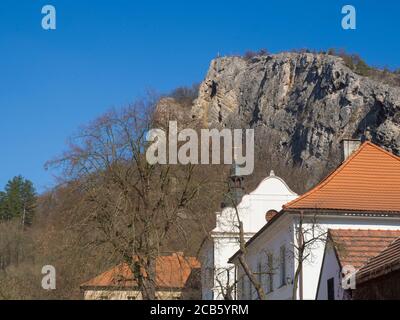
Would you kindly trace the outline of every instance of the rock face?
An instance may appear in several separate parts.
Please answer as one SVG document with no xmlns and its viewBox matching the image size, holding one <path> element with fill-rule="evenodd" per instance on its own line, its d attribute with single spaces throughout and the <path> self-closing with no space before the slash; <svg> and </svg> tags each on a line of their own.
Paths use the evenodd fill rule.
<svg viewBox="0 0 400 320">
<path fill-rule="evenodd" d="M 315 166 L 330 163 L 332 167 L 339 163 L 340 155 L 340 141 L 347 137 L 364 137 L 398 154 L 400 153 L 400 88 L 388 86 L 356 74 L 346 66 L 341 58 L 323 54 L 299 53 L 282 53 L 274 55 L 259 56 L 249 59 L 238 57 L 224 57 L 213 60 L 206 77 L 200 87 L 199 96 L 192 108 L 192 118 L 201 122 L 204 127 L 231 128 L 255 128 L 256 143 L 261 146 L 267 142 L 271 150 L 292 165 L 301 165 L 311 170 Z"/>
</svg>

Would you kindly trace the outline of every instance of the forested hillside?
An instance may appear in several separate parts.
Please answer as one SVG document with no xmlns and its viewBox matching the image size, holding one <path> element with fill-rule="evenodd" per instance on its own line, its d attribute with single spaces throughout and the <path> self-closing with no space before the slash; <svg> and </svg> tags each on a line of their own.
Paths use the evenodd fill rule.
<svg viewBox="0 0 400 320">
<path fill-rule="evenodd" d="M 127 107 L 110 111 L 82 128 L 70 140 L 63 154 L 57 155 L 46 164 L 47 169 L 59 171 L 58 186 L 38 196 L 31 182 L 19 176 L 11 179 L 0 194 L 0 299 L 59 298 L 81 298 L 80 284 L 119 262 L 125 261 L 135 268 L 137 263 L 131 259 L 136 255 L 145 257 L 139 264 L 151 270 L 155 256 L 172 251 L 184 251 L 188 254 L 197 255 L 203 241 L 213 227 L 215 214 L 226 191 L 230 166 L 226 165 L 148 165 L 144 155 L 147 145 L 145 134 L 152 128 L 167 128 L 169 120 L 177 120 L 180 128 L 254 128 L 256 135 L 255 171 L 243 181 L 248 193 L 272 170 L 284 179 L 297 194 L 306 191 L 340 163 L 339 140 L 345 137 L 364 137 L 396 153 L 400 153 L 400 94 L 398 73 L 370 68 L 359 57 L 331 51 L 323 53 L 295 52 L 271 55 L 264 51 L 257 53 L 248 53 L 243 57 L 224 57 L 213 60 L 205 80 L 199 85 L 179 88 L 167 95 L 159 96 L 151 95 Z M 57 272 L 57 290 L 44 291 L 41 286 L 41 270 L 44 265 L 53 265 Z M 151 288 L 152 283 L 143 283 Z"/>
</svg>

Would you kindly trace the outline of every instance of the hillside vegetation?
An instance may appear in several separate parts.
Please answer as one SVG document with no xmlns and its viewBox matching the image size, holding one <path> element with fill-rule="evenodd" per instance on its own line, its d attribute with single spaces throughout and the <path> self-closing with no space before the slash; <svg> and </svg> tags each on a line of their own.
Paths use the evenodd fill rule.
<svg viewBox="0 0 400 320">
<path fill-rule="evenodd" d="M 201 128 L 253 128 L 256 134 L 255 171 L 244 179 L 246 192 L 250 192 L 272 170 L 286 181 L 292 190 L 302 194 L 341 163 L 339 141 L 345 137 L 363 137 L 383 146 L 394 153 L 400 153 L 400 104 L 399 73 L 370 67 L 358 56 L 334 50 L 316 53 L 307 50 L 273 55 L 264 50 L 256 53 L 248 52 L 242 57 L 221 57 L 212 61 L 205 80 L 199 85 L 178 88 L 161 97 L 151 96 L 134 102 L 131 106 L 107 112 L 82 128 L 73 136 L 62 154 L 50 160 L 47 167 L 61 169 L 58 186 L 36 197 L 30 185 L 17 178 L 0 198 L 0 299 L 78 299 L 83 297 L 78 285 L 123 260 L 134 268 L 138 266 L 131 260 L 135 253 L 147 258 L 139 265 L 152 273 L 151 262 L 156 255 L 176 251 L 196 256 L 205 238 L 214 226 L 215 217 L 227 188 L 230 165 L 160 166 L 149 166 L 143 157 L 147 146 L 144 140 L 145 134 L 150 128 L 166 128 L 168 120 L 178 120 L 180 127 Z M 47 291 L 41 287 L 43 265 L 54 265 L 57 273 L 57 290 Z M 10 201 L 23 184 L 27 191 L 23 207 L 20 202 Z"/>
</svg>

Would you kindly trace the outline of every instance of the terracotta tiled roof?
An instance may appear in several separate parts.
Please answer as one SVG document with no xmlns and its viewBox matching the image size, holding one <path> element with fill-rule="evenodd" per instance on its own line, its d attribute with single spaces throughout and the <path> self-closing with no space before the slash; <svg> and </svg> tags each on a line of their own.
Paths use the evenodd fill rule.
<svg viewBox="0 0 400 320">
<path fill-rule="evenodd" d="M 283 209 L 324 209 L 387 212 L 393 212 L 400 213 L 400 158 L 375 145 L 370 142 L 366 142 L 356 151 L 331 174 L 315 187 L 303 195 L 285 205 Z"/>
<path fill-rule="evenodd" d="M 366 281 L 372 278 L 375 278 L 395 270 L 400 270 L 400 238 L 398 238 L 394 241 L 385 249 L 376 256 L 370 259 L 367 264 L 362 267 L 357 274 L 357 281 L 358 283 Z"/>
<path fill-rule="evenodd" d="M 200 268 L 200 262 L 194 257 L 186 257 L 179 253 L 175 253 L 169 256 L 159 256 L 156 260 L 156 288 L 183 288 L 185 285 L 193 269 L 197 269 Z M 122 263 L 86 282 L 81 285 L 82 288 L 93 287 L 134 287 L 138 285 L 134 277 L 127 263 Z"/>
<path fill-rule="evenodd" d="M 400 230 L 375 230 L 335 229 L 330 229 L 328 232 L 328 238 L 332 241 L 338 257 L 341 267 L 348 265 L 348 266 L 352 266 L 357 270 L 363 266 L 372 258 L 376 256 L 384 250 L 391 243 L 397 238 L 400 237 Z"/>
</svg>

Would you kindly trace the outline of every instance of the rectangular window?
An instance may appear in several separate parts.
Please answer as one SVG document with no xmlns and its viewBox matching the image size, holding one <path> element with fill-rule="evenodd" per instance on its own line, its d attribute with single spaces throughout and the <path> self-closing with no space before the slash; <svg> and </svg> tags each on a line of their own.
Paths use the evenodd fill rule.
<svg viewBox="0 0 400 320">
<path fill-rule="evenodd" d="M 282 286 L 286 285 L 286 250 L 285 246 L 282 246 L 280 249 L 280 278 L 281 282 L 280 285 Z"/>
<path fill-rule="evenodd" d="M 258 263 L 257 270 L 257 274 L 258 282 L 261 286 L 262 284 L 262 276 L 263 272 L 262 267 L 262 263 L 261 258 Z"/>
<path fill-rule="evenodd" d="M 267 269 L 268 275 L 268 285 L 267 290 L 268 292 L 272 292 L 274 289 L 274 282 L 273 284 L 274 277 L 273 256 L 272 254 L 268 254 L 268 265 Z"/>
<path fill-rule="evenodd" d="M 206 270 L 206 285 L 209 287 L 213 287 L 214 285 L 214 268 L 210 267 L 207 267 Z"/>
<path fill-rule="evenodd" d="M 334 278 L 331 278 L 327 280 L 327 290 L 328 300 L 334 300 Z"/>
<path fill-rule="evenodd" d="M 263 265 L 262 263 L 262 268 L 261 281 L 261 285 L 266 292 L 268 291 L 267 289 L 268 277 L 266 263 L 264 263 Z"/>
</svg>

